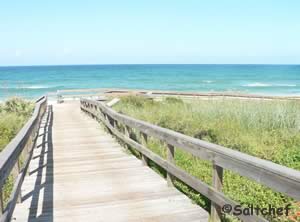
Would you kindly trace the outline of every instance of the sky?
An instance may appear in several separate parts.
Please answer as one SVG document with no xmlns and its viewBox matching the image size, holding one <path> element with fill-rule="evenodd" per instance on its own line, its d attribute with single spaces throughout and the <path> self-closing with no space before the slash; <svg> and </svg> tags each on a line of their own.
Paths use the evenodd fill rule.
<svg viewBox="0 0 300 222">
<path fill-rule="evenodd" d="M 22 1 L 10 0 L 0 0 L 0 66 L 31 65 L 96 64 L 171 64 L 175 63 L 184 64 L 224 64 L 228 63 L 235 64 L 300 64 L 300 0 L 212 0 L 208 1 L 196 0 L 111 0 L 107 1 L 97 0 L 86 0 L 82 1 L 70 0 L 53 0 L 49 1 L 31 0 Z"/>
</svg>

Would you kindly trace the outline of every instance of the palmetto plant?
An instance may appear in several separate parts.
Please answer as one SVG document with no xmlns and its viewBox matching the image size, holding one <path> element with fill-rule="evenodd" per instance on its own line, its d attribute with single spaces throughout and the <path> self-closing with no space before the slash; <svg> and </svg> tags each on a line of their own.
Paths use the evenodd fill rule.
<svg viewBox="0 0 300 222">
<path fill-rule="evenodd" d="M 15 97 L 8 100 L 2 105 L 0 107 L 0 112 L 3 111 L 7 113 L 15 113 L 24 116 L 30 116 L 33 109 L 33 103 L 20 98 Z"/>
<path fill-rule="evenodd" d="M 13 138 L 24 124 L 31 115 L 34 106 L 32 102 L 19 98 L 11 98 L 0 105 L 0 151 L 4 148 L 7 143 Z"/>
</svg>

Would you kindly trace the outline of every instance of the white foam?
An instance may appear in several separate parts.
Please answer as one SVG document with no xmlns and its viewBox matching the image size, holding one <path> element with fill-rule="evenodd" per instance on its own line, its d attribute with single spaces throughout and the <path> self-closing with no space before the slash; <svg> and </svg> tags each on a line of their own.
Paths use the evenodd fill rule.
<svg viewBox="0 0 300 222">
<path fill-rule="evenodd" d="M 251 83 L 243 85 L 245 87 L 296 87 L 296 85 L 294 84 L 271 84 L 267 83 L 255 82 L 256 83 Z"/>
<path fill-rule="evenodd" d="M 40 89 L 49 88 L 53 88 L 50 86 L 36 85 L 32 85 L 34 86 L 21 87 L 25 89 L 27 88 L 28 89 Z"/>
<path fill-rule="evenodd" d="M 272 86 L 272 85 L 264 83 L 257 82 L 255 83 L 251 83 L 243 85 L 243 86 L 248 87 L 268 87 Z"/>
<path fill-rule="evenodd" d="M 37 85 L 34 85 L 30 86 L 0 86 L 0 89 L 42 89 L 53 88 L 56 86 L 51 86 Z"/>
<path fill-rule="evenodd" d="M 287 87 L 295 87 L 298 85 L 294 84 L 276 84 L 276 86 Z"/>
</svg>

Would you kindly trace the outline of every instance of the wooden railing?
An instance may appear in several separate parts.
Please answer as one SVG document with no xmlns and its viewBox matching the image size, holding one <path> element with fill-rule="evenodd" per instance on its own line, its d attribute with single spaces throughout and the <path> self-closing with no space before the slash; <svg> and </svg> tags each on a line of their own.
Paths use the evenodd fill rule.
<svg viewBox="0 0 300 222">
<path fill-rule="evenodd" d="M 296 170 L 292 169 L 264 160 L 221 146 L 190 137 L 174 131 L 167 129 L 118 113 L 103 103 L 91 100 L 81 99 L 81 109 L 104 123 L 109 130 L 118 138 L 141 153 L 143 161 L 146 165 L 148 158 L 166 170 L 168 183 L 169 185 L 173 185 L 173 178 L 175 177 L 205 196 L 212 201 L 211 214 L 211 221 L 220 221 L 221 215 L 221 207 L 228 203 L 233 207 L 240 204 L 225 196 L 222 192 L 222 185 L 223 169 L 230 170 L 269 187 L 275 191 L 278 191 L 297 200 L 300 200 L 300 172 Z M 174 159 L 174 147 L 184 150 L 201 159 L 211 161 L 213 166 L 213 176 L 212 187 L 176 166 Z M 148 135 L 167 143 L 167 158 L 166 160 L 151 151 L 146 147 Z M 239 218 L 244 221 L 268 221 L 265 219 L 255 215 L 251 216 L 240 215 Z M 141 143 L 129 137 L 132 129 L 139 131 L 142 139 Z M 120 125 L 124 126 L 124 130 L 118 130 Z"/>
<path fill-rule="evenodd" d="M 15 137 L 4 149 L 0 154 L 0 222 L 9 222 L 11 219 L 13 211 L 17 202 L 21 201 L 21 186 L 27 171 L 32 154 L 32 150 L 37 137 L 40 124 L 42 118 L 46 111 L 47 105 L 47 97 L 42 97 L 36 101 L 35 108 L 32 116 L 23 127 Z M 13 178 L 13 186 L 12 191 L 6 204 L 4 203 L 3 188 L 10 174 Z"/>
<path fill-rule="evenodd" d="M 57 102 L 60 103 L 64 102 L 64 101 L 69 99 L 74 100 L 80 98 L 84 98 L 95 99 L 100 100 L 98 99 L 104 100 L 104 97 L 105 89 L 69 89 L 67 90 L 57 90 L 57 92 L 55 94 L 57 98 Z M 50 93 L 50 95 L 52 94 L 53 96 L 53 93 Z"/>
</svg>

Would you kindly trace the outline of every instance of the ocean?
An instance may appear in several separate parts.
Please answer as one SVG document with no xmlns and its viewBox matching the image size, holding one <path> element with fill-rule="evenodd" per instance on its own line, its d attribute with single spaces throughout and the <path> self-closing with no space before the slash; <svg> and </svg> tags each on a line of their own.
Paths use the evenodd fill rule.
<svg viewBox="0 0 300 222">
<path fill-rule="evenodd" d="M 36 98 L 46 93 L 64 89 L 91 88 L 112 88 L 135 89 L 162 90 L 187 91 L 200 92 L 234 92 L 267 95 L 291 95 L 300 96 L 300 65 L 67 65 L 63 66 L 50 66 L 0 67 L 0 100 L 2 101 L 9 97 L 18 96 L 28 98 Z"/>
</svg>

